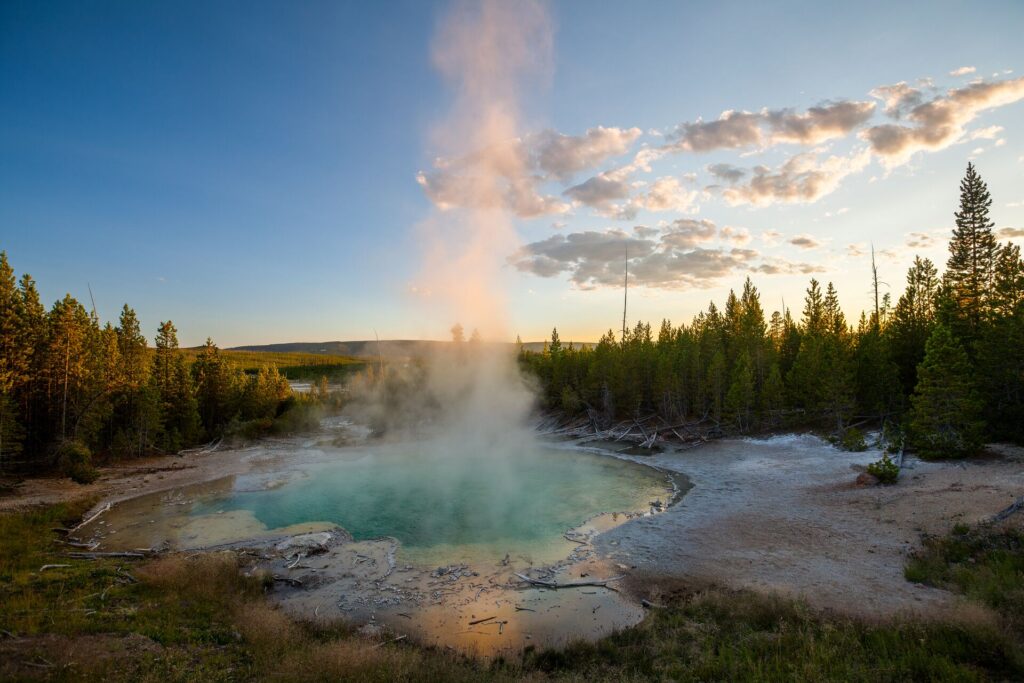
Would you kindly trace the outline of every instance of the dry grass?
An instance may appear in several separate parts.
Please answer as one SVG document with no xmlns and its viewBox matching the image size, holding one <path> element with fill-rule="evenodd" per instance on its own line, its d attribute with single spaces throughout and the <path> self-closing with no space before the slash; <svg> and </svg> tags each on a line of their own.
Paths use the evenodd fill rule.
<svg viewBox="0 0 1024 683">
<path fill-rule="evenodd" d="M 658 605 L 641 624 L 594 643 L 580 643 L 558 650 L 524 652 L 521 658 L 487 663 L 469 660 L 448 651 L 361 637 L 344 623 L 294 621 L 266 600 L 267 576 L 246 576 L 236 554 L 171 555 L 144 562 L 86 562 L 67 559 L 51 541 L 50 527 L 67 523 L 77 511 L 61 507 L 19 515 L 0 515 L 0 628 L 14 637 L 0 637 L 0 680 L 193 681 L 564 681 L 719 680 L 742 681 L 1023 680 L 1024 666 L 1019 639 L 1005 629 L 1007 615 L 979 606 L 964 608 L 955 619 L 927 622 L 896 619 L 875 623 L 816 612 L 798 602 L 779 597 L 653 580 L 634 582 L 634 588 Z M 41 563 L 71 563 L 68 569 L 38 572 Z M 1005 545 L 988 541 L 978 548 L 1005 551 Z M 137 584 L 123 579 L 126 572 L 138 579 Z"/>
</svg>

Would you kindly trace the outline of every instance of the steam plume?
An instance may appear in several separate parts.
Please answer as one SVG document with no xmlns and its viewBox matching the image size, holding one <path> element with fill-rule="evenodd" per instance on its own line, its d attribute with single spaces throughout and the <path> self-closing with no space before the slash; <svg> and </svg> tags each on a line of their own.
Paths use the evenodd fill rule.
<svg viewBox="0 0 1024 683">
<path fill-rule="evenodd" d="M 532 444 L 533 434 L 526 424 L 534 396 L 520 375 L 511 347 L 501 275 L 505 255 L 516 248 L 516 233 L 507 205 L 529 188 L 518 187 L 516 179 L 525 177 L 527 162 L 518 143 L 521 95 L 528 88 L 544 84 L 550 74 L 552 29 L 545 7 L 534 1 L 512 2 L 486 0 L 478 3 L 458 2 L 440 23 L 433 45 L 433 61 L 454 95 L 449 114 L 432 129 L 431 147 L 444 159 L 471 159 L 463 173 L 453 174 L 457 186 L 446 188 L 464 199 L 456 208 L 439 208 L 418 227 L 425 257 L 422 278 L 446 330 L 455 320 L 480 331 L 484 339 L 507 342 L 499 345 L 478 341 L 456 343 L 451 353 L 439 353 L 420 364 L 395 373 L 375 388 L 378 400 L 368 402 L 371 420 L 389 430 L 412 424 L 423 451 L 436 449 L 450 454 L 511 456 Z"/>
<path fill-rule="evenodd" d="M 518 144 L 521 94 L 528 88 L 544 84 L 550 75 L 552 34 L 548 13 L 538 1 L 508 2 L 485 0 L 479 3 L 457 2 L 440 24 L 433 43 L 433 62 L 455 95 L 448 115 L 432 129 L 432 148 L 444 159 L 471 159 L 464 172 L 456 174 L 450 191 L 461 198 L 460 207 L 438 211 L 421 226 L 425 257 L 423 278 L 443 309 L 440 314 L 478 328 L 486 339 L 508 339 L 504 291 L 500 282 L 503 255 L 515 249 L 517 238 L 507 206 L 528 201 L 533 188 L 523 186 L 527 163 Z"/>
</svg>

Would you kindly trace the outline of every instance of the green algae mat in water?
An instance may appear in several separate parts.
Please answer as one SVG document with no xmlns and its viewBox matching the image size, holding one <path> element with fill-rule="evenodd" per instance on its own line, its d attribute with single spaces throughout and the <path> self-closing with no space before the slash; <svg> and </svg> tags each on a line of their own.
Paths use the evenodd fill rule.
<svg viewBox="0 0 1024 683">
<path fill-rule="evenodd" d="M 563 532 L 602 512 L 625 512 L 645 509 L 649 500 L 666 497 L 666 478 L 652 469 L 606 457 L 572 451 L 540 448 L 518 454 L 515 458 L 449 456 L 445 454 L 417 452 L 413 446 L 344 451 L 344 457 L 319 459 L 299 467 L 281 486 L 246 491 L 245 477 L 238 479 L 232 491 L 194 506 L 192 515 L 211 515 L 243 510 L 271 530 L 309 522 L 329 522 L 344 527 L 358 540 L 392 536 L 402 543 L 402 558 L 411 561 L 461 561 L 496 555 L 499 560 L 505 552 L 547 559 L 550 552 L 564 552 Z"/>
</svg>

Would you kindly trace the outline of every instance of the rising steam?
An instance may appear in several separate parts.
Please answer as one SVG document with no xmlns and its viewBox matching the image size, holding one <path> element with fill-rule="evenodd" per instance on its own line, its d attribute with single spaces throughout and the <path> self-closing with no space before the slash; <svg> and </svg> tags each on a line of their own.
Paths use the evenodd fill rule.
<svg viewBox="0 0 1024 683">
<path fill-rule="evenodd" d="M 419 227 L 425 255 L 422 277 L 446 320 L 458 320 L 481 331 L 485 338 L 509 340 L 504 291 L 499 280 L 505 255 L 515 249 L 517 239 L 511 216 L 504 208 L 531 191 L 518 180 L 529 176 L 519 144 L 522 92 L 546 84 L 550 74 L 552 33 L 546 9 L 538 2 L 506 2 L 486 0 L 480 3 L 458 2 L 440 24 L 433 45 L 433 62 L 453 92 L 454 100 L 448 115 L 432 128 L 431 143 L 442 165 L 461 172 L 451 174 L 449 193 L 460 198 L 459 207 L 439 210 Z"/>
<path fill-rule="evenodd" d="M 515 179 L 527 176 L 518 143 L 522 92 L 545 84 L 550 75 L 552 32 L 547 10 L 536 1 L 510 2 L 487 0 L 478 3 L 458 2 L 440 23 L 433 44 L 433 61 L 454 95 L 450 112 L 432 129 L 431 146 L 445 165 L 462 165 L 449 190 L 461 198 L 457 208 L 439 208 L 417 228 L 423 245 L 422 290 L 431 292 L 430 304 L 445 330 L 455 320 L 480 331 L 483 339 L 506 344 L 473 341 L 452 344 L 453 348 L 402 368 L 390 368 L 386 381 L 372 383 L 372 400 L 358 402 L 370 413 L 363 416 L 384 431 L 396 432 L 412 427 L 423 448 L 454 454 L 491 454 L 511 456 L 532 445 L 533 434 L 526 424 L 535 396 L 520 375 L 511 346 L 501 274 L 505 256 L 516 247 L 517 237 L 507 204 L 524 190 Z"/>
</svg>

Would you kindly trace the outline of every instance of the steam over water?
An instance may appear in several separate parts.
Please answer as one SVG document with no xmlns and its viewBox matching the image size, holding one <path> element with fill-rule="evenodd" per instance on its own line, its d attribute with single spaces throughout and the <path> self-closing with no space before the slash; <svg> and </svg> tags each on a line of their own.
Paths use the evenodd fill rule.
<svg viewBox="0 0 1024 683">
<path fill-rule="evenodd" d="M 110 541 L 157 546 L 165 542 L 175 547 L 205 546 L 250 535 L 267 536 L 297 525 L 342 526 L 358 540 L 393 537 L 401 541 L 400 560 L 417 564 L 495 563 L 508 554 L 541 563 L 562 560 L 572 548 L 561 535 L 597 513 L 609 511 L 643 511 L 654 498 L 668 499 L 667 480 L 654 470 L 605 457 L 566 450 L 532 449 L 518 452 L 514 460 L 454 458 L 435 452 L 424 453 L 414 443 L 405 446 L 296 449 L 293 460 L 281 452 L 288 469 L 266 471 L 178 489 L 171 498 L 165 492 L 121 503 L 110 521 L 119 531 Z M 233 529 L 221 527 L 232 520 L 245 520 Z"/>
</svg>

